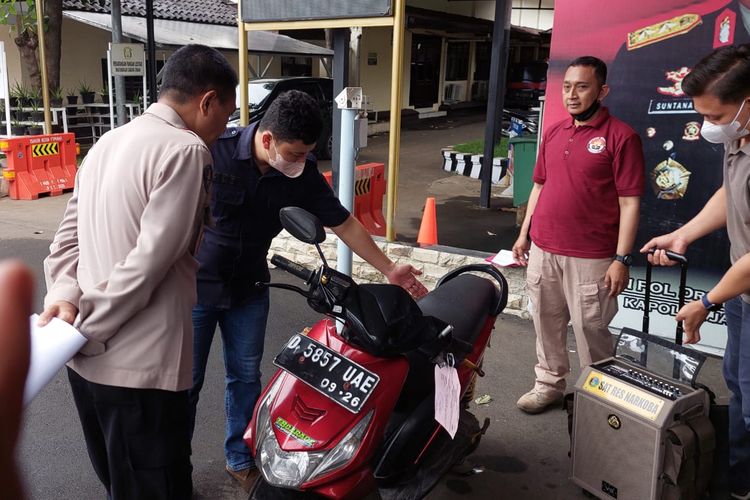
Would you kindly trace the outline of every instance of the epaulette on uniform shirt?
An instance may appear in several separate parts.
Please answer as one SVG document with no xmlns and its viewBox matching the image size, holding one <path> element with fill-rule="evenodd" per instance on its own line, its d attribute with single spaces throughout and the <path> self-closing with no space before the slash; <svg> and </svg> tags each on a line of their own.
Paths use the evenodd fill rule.
<svg viewBox="0 0 750 500">
<path fill-rule="evenodd" d="M 636 30 L 627 34 L 627 50 L 633 50 L 677 36 L 688 32 L 703 22 L 699 14 L 686 13 Z"/>
</svg>

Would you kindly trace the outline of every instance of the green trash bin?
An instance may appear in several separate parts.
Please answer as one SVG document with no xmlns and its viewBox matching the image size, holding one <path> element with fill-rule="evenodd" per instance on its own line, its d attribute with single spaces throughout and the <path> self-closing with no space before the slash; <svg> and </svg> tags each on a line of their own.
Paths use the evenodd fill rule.
<svg viewBox="0 0 750 500">
<path fill-rule="evenodd" d="M 513 205 L 517 207 L 527 203 L 533 184 L 532 176 L 537 154 L 537 135 L 524 135 L 510 138 L 509 143 L 511 162 L 513 170 Z"/>
</svg>

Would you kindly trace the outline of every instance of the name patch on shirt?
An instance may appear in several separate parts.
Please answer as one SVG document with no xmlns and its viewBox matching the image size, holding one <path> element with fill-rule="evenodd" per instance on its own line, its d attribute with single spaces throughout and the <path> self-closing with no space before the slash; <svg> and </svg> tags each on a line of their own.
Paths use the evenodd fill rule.
<svg viewBox="0 0 750 500">
<path fill-rule="evenodd" d="M 603 152 L 606 148 L 606 139 L 603 137 L 595 137 L 590 140 L 587 145 L 587 148 L 590 153 L 597 154 Z"/>
</svg>

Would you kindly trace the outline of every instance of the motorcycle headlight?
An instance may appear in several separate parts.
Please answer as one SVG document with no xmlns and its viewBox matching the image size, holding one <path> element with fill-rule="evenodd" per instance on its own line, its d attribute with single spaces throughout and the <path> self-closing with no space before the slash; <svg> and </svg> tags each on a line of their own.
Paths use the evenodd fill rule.
<svg viewBox="0 0 750 500">
<path fill-rule="evenodd" d="M 277 486 L 297 489 L 303 484 L 325 456 L 326 452 L 287 452 L 281 449 L 269 424 L 264 441 L 259 447 L 260 469 L 267 483 Z"/>
<path fill-rule="evenodd" d="M 327 452 L 288 452 L 281 449 L 272 428 L 268 413 L 272 397 L 267 397 L 263 402 L 258 414 L 258 427 L 262 422 L 263 428 L 258 430 L 256 461 L 266 481 L 275 486 L 298 489 L 306 482 L 316 479 L 341 467 L 351 460 L 358 448 L 374 413 L 372 410 L 359 422 L 352 429 L 333 449 Z M 263 420 L 260 419 L 262 411 L 266 411 Z"/>
<path fill-rule="evenodd" d="M 283 376 L 279 376 L 269 390 L 259 405 L 255 426 L 255 440 L 256 454 L 259 450 L 270 428 L 270 407 L 281 384 Z M 242 437 L 247 437 L 247 435 Z"/>
<path fill-rule="evenodd" d="M 337 445 L 337 446 L 328 452 L 320 464 L 310 476 L 308 480 L 313 480 L 333 471 L 343 466 L 349 462 L 359 448 L 363 437 L 373 416 L 374 410 L 371 410 L 368 414 L 355 425 L 352 429 Z"/>
</svg>

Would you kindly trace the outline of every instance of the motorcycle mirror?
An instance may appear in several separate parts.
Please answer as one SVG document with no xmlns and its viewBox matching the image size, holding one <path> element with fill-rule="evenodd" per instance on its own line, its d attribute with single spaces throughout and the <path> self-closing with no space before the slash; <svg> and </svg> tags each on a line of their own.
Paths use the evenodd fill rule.
<svg viewBox="0 0 750 500">
<path fill-rule="evenodd" d="M 280 218 L 282 225 L 292 236 L 301 241 L 310 244 L 318 244 L 323 242 L 326 238 L 326 234 L 323 226 L 317 217 L 303 209 L 298 207 L 285 207 L 280 210 Z"/>
</svg>

